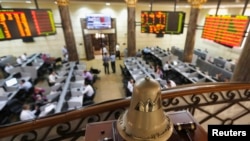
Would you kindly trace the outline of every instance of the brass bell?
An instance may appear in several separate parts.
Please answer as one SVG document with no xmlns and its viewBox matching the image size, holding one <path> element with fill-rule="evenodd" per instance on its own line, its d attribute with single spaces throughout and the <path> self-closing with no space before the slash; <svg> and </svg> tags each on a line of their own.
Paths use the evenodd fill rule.
<svg viewBox="0 0 250 141">
<path fill-rule="evenodd" d="M 125 111 L 125 113 L 120 116 L 117 122 L 117 130 L 124 140 L 129 141 L 165 141 L 169 139 L 172 134 L 173 130 L 173 124 L 170 120 L 164 113 L 162 108 L 161 91 L 159 83 L 155 80 L 148 77 L 137 80 L 134 87 L 132 96 L 129 109 Z"/>
</svg>

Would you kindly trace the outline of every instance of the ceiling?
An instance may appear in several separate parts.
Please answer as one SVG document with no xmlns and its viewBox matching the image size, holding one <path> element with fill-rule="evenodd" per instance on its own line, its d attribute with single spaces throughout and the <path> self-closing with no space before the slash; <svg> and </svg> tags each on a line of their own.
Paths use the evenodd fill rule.
<svg viewBox="0 0 250 141">
<path fill-rule="evenodd" d="M 175 2 L 180 5 L 188 4 L 187 0 L 137 0 L 137 2 L 138 4 L 143 3 L 151 3 L 151 2 L 155 4 L 174 4 Z M 124 0 L 68 0 L 71 2 L 104 2 L 104 3 L 108 2 L 112 4 L 113 3 L 123 3 L 126 1 Z M 242 5 L 246 2 L 244 1 L 249 1 L 247 0 L 221 0 L 221 5 L 238 5 L 240 4 Z M 34 2 L 35 0 L 0 0 L 3 3 L 21 3 L 27 1 L 29 1 Z M 217 5 L 217 4 L 219 0 L 207 0 L 206 4 L 203 5 Z M 54 0 L 36 0 L 38 3 L 47 2 L 54 2 Z"/>
</svg>

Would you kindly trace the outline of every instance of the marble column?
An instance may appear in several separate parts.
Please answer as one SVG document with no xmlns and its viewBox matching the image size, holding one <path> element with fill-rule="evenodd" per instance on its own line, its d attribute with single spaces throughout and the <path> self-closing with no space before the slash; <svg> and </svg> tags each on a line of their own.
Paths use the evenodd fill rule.
<svg viewBox="0 0 250 141">
<path fill-rule="evenodd" d="M 65 42 L 68 51 L 69 57 L 69 61 L 77 61 L 79 60 L 76 45 L 74 34 L 71 21 L 69 9 L 69 0 L 57 0 L 57 2 L 60 14 L 62 26 L 64 34 Z"/>
<path fill-rule="evenodd" d="M 188 26 L 186 38 L 185 44 L 183 57 L 183 61 L 186 62 L 191 63 L 192 61 L 194 48 L 195 40 L 196 31 L 198 16 L 200 10 L 201 4 L 202 4 L 207 1 L 205 0 L 198 0 L 200 1 L 194 0 L 188 0 L 188 3 L 189 1 L 191 5 L 191 9 L 190 16 Z"/>
<path fill-rule="evenodd" d="M 127 4 L 128 17 L 127 34 L 127 45 L 128 53 L 128 57 L 135 56 L 136 54 L 136 37 L 135 32 L 136 34 L 135 29 L 135 9 L 136 11 L 135 7 L 137 0 L 125 0 Z"/>
</svg>

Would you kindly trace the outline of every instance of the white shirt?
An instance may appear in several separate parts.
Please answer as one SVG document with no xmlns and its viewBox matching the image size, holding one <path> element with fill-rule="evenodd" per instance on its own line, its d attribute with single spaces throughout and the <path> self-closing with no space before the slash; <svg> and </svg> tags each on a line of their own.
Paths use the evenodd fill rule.
<svg viewBox="0 0 250 141">
<path fill-rule="evenodd" d="M 51 74 L 50 74 L 48 78 L 49 78 L 49 82 L 52 83 L 56 83 L 56 81 L 57 75 Z"/>
<path fill-rule="evenodd" d="M 36 110 L 33 111 L 29 110 L 22 110 L 22 111 L 20 115 L 20 119 L 21 121 L 33 119 L 36 117 L 35 114 Z"/>
<path fill-rule="evenodd" d="M 117 45 L 116 46 L 116 51 L 119 51 L 119 47 L 121 46 Z"/>
<path fill-rule="evenodd" d="M 132 94 L 133 90 L 133 84 L 129 81 L 127 87 L 128 89 Z"/>
<path fill-rule="evenodd" d="M 21 58 L 23 61 L 27 60 L 27 58 L 25 54 L 23 54 L 22 56 L 21 54 Z"/>
<path fill-rule="evenodd" d="M 84 91 L 83 89 L 82 93 L 88 95 L 86 96 L 90 97 L 94 94 L 94 90 L 93 90 L 92 86 L 88 85 L 86 87 L 85 85 Z"/>
<path fill-rule="evenodd" d="M 167 63 L 165 63 L 163 67 L 164 72 L 165 71 L 169 70 L 169 64 Z"/>
<path fill-rule="evenodd" d="M 176 83 L 174 81 L 170 80 L 168 81 L 170 81 L 170 85 L 169 87 L 166 83 L 165 87 L 167 88 L 176 87 Z"/>
<path fill-rule="evenodd" d="M 10 66 L 5 66 L 4 70 L 6 71 L 4 72 L 10 73 L 10 70 L 14 68 L 13 66 L 9 65 Z"/>
<path fill-rule="evenodd" d="M 62 51 L 63 55 L 68 54 L 68 50 L 64 47 L 63 46 Z"/>
<path fill-rule="evenodd" d="M 108 53 L 108 52 L 106 47 L 103 47 L 103 54 Z"/>
<path fill-rule="evenodd" d="M 30 91 L 29 90 L 32 86 L 32 84 L 28 81 L 25 82 L 19 86 L 19 89 L 25 89 L 26 91 Z"/>
<path fill-rule="evenodd" d="M 19 64 L 22 64 L 22 59 L 21 58 L 17 58 L 16 62 Z"/>
</svg>

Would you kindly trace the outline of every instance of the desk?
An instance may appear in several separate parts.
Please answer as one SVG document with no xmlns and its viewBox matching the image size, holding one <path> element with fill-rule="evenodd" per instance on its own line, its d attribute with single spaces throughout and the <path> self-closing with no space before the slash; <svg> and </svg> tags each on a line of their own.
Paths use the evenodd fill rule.
<svg viewBox="0 0 250 141">
<path fill-rule="evenodd" d="M 114 135 L 113 132 L 113 123 L 117 121 L 111 120 L 113 121 L 109 121 L 94 123 L 87 124 L 86 128 L 85 141 L 103 141 L 104 138 L 108 138 L 110 140 L 108 141 L 125 141 L 119 137 L 118 138 L 118 140 L 116 140 L 113 138 L 120 135 Z M 203 129 L 201 125 L 199 125 L 190 113 L 186 111 L 181 111 L 177 112 L 173 112 L 167 113 L 167 114 L 172 122 L 174 123 L 172 124 L 181 123 L 187 123 L 191 121 L 195 122 L 196 124 L 196 128 L 190 135 L 193 141 L 207 141 L 207 132 Z M 188 141 L 188 138 L 182 133 L 178 132 L 174 130 L 174 131 L 171 137 L 170 137 L 168 141 Z"/>
<path fill-rule="evenodd" d="M 71 77 L 72 77 L 75 64 L 75 62 L 70 62 L 70 70 L 67 77 L 64 85 L 63 88 L 61 95 L 60 95 L 58 103 L 56 108 L 55 113 L 60 113 L 62 109 L 63 105 L 65 101 L 65 97 L 67 93 L 71 79 Z"/>
<path fill-rule="evenodd" d="M 0 111 L 4 109 L 4 108 L 8 102 L 9 101 L 14 98 L 19 91 L 20 90 L 15 90 L 17 91 L 7 92 L 6 93 L 6 99 L 4 99 L 0 100 Z"/>
</svg>

